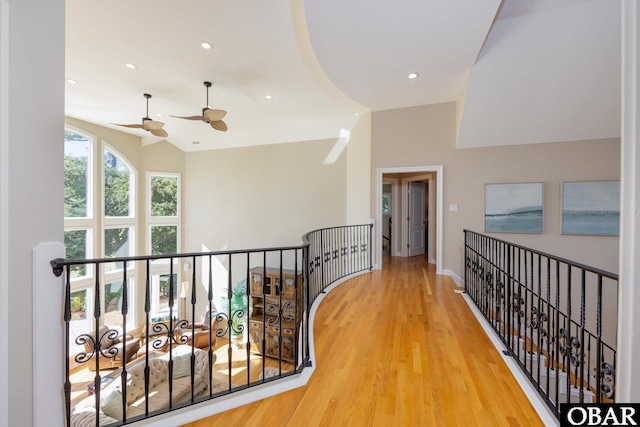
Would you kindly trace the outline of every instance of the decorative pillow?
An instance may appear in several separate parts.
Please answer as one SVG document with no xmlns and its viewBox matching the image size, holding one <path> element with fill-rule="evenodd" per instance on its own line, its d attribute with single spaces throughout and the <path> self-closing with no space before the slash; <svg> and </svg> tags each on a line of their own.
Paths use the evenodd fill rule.
<svg viewBox="0 0 640 427">
<path fill-rule="evenodd" d="M 191 372 L 191 354 L 189 353 L 178 355 L 174 355 L 173 360 L 173 378 L 179 378 L 187 376 L 190 376 Z"/>
<path fill-rule="evenodd" d="M 123 418 L 122 394 L 119 389 L 115 389 L 102 399 L 101 408 L 103 413 L 108 416 L 117 420 L 122 420 Z"/>
</svg>

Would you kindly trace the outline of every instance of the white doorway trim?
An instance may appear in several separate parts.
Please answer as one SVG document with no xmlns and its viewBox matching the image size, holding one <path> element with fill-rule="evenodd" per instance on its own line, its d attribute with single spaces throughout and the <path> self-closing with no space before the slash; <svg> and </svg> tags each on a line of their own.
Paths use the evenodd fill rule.
<svg viewBox="0 0 640 427">
<path fill-rule="evenodd" d="M 400 244 L 397 244 L 397 239 L 400 228 L 397 220 L 400 216 L 401 209 L 398 202 L 398 198 L 401 185 L 398 178 L 385 178 L 383 183 L 391 183 L 391 216 L 392 222 L 390 240 L 390 252 L 391 256 L 402 256 Z M 388 227 L 388 223 L 381 223 L 380 224 L 381 233 Z M 395 238 L 396 244 L 393 243 Z M 396 217 L 396 221 L 392 220 Z M 380 242 L 382 244 L 382 236 Z"/>
<path fill-rule="evenodd" d="M 432 172 L 436 174 L 436 201 L 436 274 L 442 274 L 443 234 L 443 187 L 444 183 L 443 170 L 443 165 L 438 165 L 434 166 L 398 167 L 392 168 L 378 168 L 376 176 L 376 213 L 375 217 L 377 226 L 375 241 L 382 241 L 382 200 L 383 178 L 383 174 L 402 173 L 411 173 L 422 172 L 427 173 Z M 375 245 L 375 261 L 374 269 L 382 269 L 382 249 L 381 245 Z"/>
</svg>

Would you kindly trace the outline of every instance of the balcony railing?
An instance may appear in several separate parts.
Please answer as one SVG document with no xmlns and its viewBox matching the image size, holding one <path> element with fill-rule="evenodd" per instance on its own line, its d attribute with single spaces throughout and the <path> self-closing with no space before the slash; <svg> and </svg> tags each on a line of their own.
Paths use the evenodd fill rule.
<svg viewBox="0 0 640 427">
<path fill-rule="evenodd" d="M 550 409 L 559 417 L 560 403 L 592 403 L 615 402 L 615 377 L 618 276 L 613 274 L 548 254 L 470 231 L 465 230 L 465 290 L 487 320 Z"/>
<path fill-rule="evenodd" d="M 310 363 L 308 314 L 314 301 L 330 285 L 343 278 L 372 268 L 372 224 L 321 229 L 306 234 L 300 246 L 259 249 L 79 260 L 51 260 L 54 274 L 62 276 L 64 285 L 65 359 L 64 407 L 67 427 L 124 425 L 191 405 L 197 404 L 301 372 Z"/>
</svg>

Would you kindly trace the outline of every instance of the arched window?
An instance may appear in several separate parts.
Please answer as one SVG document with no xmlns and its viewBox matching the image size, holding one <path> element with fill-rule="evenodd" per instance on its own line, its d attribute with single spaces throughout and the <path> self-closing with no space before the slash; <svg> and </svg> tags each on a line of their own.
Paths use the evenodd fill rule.
<svg viewBox="0 0 640 427">
<path fill-rule="evenodd" d="M 96 138 L 78 130 L 66 128 L 64 139 L 64 216 L 64 237 L 67 259 L 83 259 L 99 257 L 114 257 L 135 255 L 136 221 L 135 191 L 136 173 L 122 155 L 105 143 L 100 155 L 96 155 Z M 92 265 L 76 266 L 71 272 L 72 286 L 71 304 L 72 318 L 70 324 L 72 338 L 95 328 L 93 313 L 96 280 Z M 101 287 L 100 292 L 101 322 L 115 329 L 122 329 L 121 301 L 124 272 L 122 263 L 105 264 L 98 278 Z M 135 280 L 135 267 L 133 263 L 127 266 L 127 281 L 131 297 L 129 301 L 128 326 L 134 326 L 135 321 L 133 288 Z M 72 352 L 81 349 L 71 347 Z"/>
<path fill-rule="evenodd" d="M 136 222 L 135 191 L 136 173 L 126 160 L 114 149 L 105 144 L 102 157 L 102 192 L 103 196 L 102 237 L 102 248 L 103 256 L 107 258 L 116 257 L 123 257 L 135 255 Z M 112 328 L 122 329 L 122 289 L 124 277 L 124 267 L 123 263 L 104 264 L 103 276 L 104 290 L 103 323 Z M 127 267 L 127 280 L 129 287 L 128 291 L 130 298 L 134 298 L 133 285 L 135 281 L 135 263 L 130 263 Z M 134 326 L 134 313 L 130 311 L 127 318 L 129 326 Z M 129 307 L 135 306 L 130 299 Z"/>
</svg>

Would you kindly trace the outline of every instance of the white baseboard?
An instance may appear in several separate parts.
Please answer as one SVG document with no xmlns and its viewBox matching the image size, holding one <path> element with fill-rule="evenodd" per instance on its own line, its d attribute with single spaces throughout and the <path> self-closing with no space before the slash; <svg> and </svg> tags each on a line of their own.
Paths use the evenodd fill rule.
<svg viewBox="0 0 640 427">
<path fill-rule="evenodd" d="M 455 284 L 459 287 L 464 287 L 464 283 L 463 279 L 454 272 L 451 270 L 447 269 L 443 269 L 442 272 L 443 275 L 449 275 L 454 280 Z"/>
<path fill-rule="evenodd" d="M 518 383 L 540 417 L 545 426 L 559 426 L 559 421 L 546 404 L 514 360 L 513 356 L 504 354 L 505 347 L 499 337 L 471 299 L 467 293 L 460 293 L 476 317 L 480 324 Z"/>
<path fill-rule="evenodd" d="M 429 265 L 430 264 L 434 264 L 435 266 L 436 262 L 436 259 L 431 258 L 431 259 L 428 260 Z"/>
</svg>

